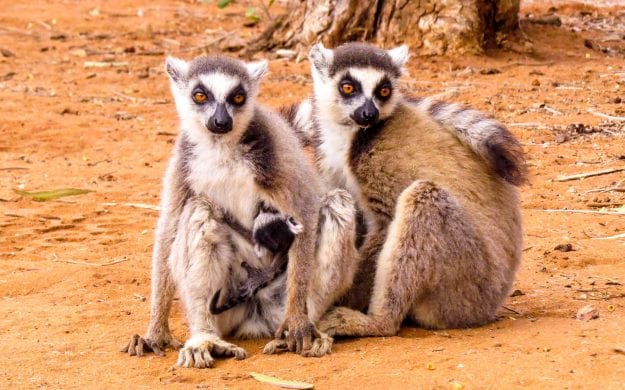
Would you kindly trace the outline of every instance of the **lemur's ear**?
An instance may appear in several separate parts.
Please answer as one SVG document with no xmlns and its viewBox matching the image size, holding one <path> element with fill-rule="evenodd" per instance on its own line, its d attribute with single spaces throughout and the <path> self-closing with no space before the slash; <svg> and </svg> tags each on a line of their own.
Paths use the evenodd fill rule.
<svg viewBox="0 0 625 390">
<path fill-rule="evenodd" d="M 167 72 L 169 76 L 172 81 L 177 83 L 182 80 L 186 79 L 189 68 L 189 63 L 181 59 L 169 56 L 166 60 L 166 64 L 165 67 Z"/>
<path fill-rule="evenodd" d="M 311 49 L 309 53 L 309 59 L 312 65 L 313 70 L 325 76 L 329 75 L 328 74 L 328 70 L 331 65 L 333 61 L 333 51 L 324 47 L 323 43 L 316 43 Z"/>
<path fill-rule="evenodd" d="M 387 51 L 393 62 L 397 67 L 403 70 L 404 66 L 409 58 L 409 50 L 408 46 L 404 44 L 398 47 L 391 49 Z"/>
<path fill-rule="evenodd" d="M 261 61 L 245 63 L 246 67 L 251 79 L 255 82 L 259 82 L 262 77 L 267 73 L 268 69 L 268 60 L 261 60 Z"/>
</svg>

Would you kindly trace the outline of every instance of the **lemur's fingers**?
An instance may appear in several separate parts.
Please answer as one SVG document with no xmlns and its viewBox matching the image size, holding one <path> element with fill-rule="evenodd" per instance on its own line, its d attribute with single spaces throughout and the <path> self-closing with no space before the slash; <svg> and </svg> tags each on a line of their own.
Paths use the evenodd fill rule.
<svg viewBox="0 0 625 390">
<path fill-rule="evenodd" d="M 136 334 L 134 335 L 133 335 L 129 344 L 128 347 L 127 351 L 130 356 L 135 356 L 136 354 L 136 348 L 138 341 L 138 340 L 140 337 L 140 336 Z"/>
<path fill-rule="evenodd" d="M 262 257 L 263 249 L 261 245 L 257 243 L 254 246 L 254 250 L 257 257 Z"/>
<path fill-rule="evenodd" d="M 222 342 L 215 342 L 212 352 L 217 356 L 229 357 L 233 357 L 237 360 L 244 360 L 247 356 L 247 352 L 243 348 L 236 346 L 238 345 L 232 344 L 224 341 Z"/>
<path fill-rule="evenodd" d="M 306 357 L 319 357 L 323 356 L 327 354 L 331 354 L 332 352 L 333 339 L 326 335 L 321 335 L 321 337 L 315 339 L 312 346 L 310 350 L 302 352 L 302 355 Z"/>
<path fill-rule="evenodd" d="M 161 357 L 165 355 L 165 354 L 156 343 L 151 343 L 150 346 L 155 355 Z"/>
<path fill-rule="evenodd" d="M 294 352 L 296 351 L 297 347 L 297 342 L 294 336 L 293 335 L 289 335 L 286 337 L 286 341 L 287 345 L 289 351 Z"/>
<path fill-rule="evenodd" d="M 312 335 L 304 335 L 302 339 L 301 348 L 301 350 L 297 353 L 303 354 L 311 349 L 313 340 Z"/>
<path fill-rule="evenodd" d="M 144 339 L 140 337 L 139 337 L 137 341 L 137 345 L 135 349 L 136 355 L 136 356 L 140 357 L 143 356 L 144 348 L 147 347 Z"/>
<path fill-rule="evenodd" d="M 285 340 L 281 339 L 273 339 L 264 346 L 263 353 L 266 354 L 275 354 L 275 353 L 284 351 L 288 350 L 288 348 Z"/>
<path fill-rule="evenodd" d="M 303 230 L 303 225 L 293 219 L 293 217 L 289 217 L 286 222 L 288 226 L 292 233 L 296 235 L 302 232 Z"/>
<path fill-rule="evenodd" d="M 270 252 L 270 250 L 258 243 L 257 242 L 254 246 L 254 250 L 257 257 L 260 258 L 264 258 L 268 256 Z"/>
</svg>

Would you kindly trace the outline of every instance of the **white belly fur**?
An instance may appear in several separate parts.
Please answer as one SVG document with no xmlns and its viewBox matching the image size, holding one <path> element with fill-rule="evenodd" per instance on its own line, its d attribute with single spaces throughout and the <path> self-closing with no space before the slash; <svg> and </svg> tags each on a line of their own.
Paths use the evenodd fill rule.
<svg viewBox="0 0 625 390">
<path fill-rule="evenodd" d="M 240 157 L 234 156 L 234 152 L 225 147 L 221 148 L 214 146 L 209 150 L 205 150 L 200 153 L 196 151 L 196 155 L 190 163 L 190 173 L 188 179 L 191 189 L 197 194 L 205 195 L 218 206 L 227 211 L 236 218 L 239 223 L 251 230 L 254 216 L 259 199 L 253 172 L 247 162 Z"/>
</svg>

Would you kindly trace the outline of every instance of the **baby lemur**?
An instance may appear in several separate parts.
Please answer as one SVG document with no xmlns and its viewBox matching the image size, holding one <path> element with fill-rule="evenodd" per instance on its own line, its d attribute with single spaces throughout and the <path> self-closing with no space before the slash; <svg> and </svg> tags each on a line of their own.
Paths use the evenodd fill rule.
<svg viewBox="0 0 625 390">
<path fill-rule="evenodd" d="M 318 43 L 309 52 L 315 91 L 313 98 L 287 111 L 288 117 L 299 135 L 313 143 L 319 172 L 328 185 L 348 189 L 365 215 L 368 232 L 361 253 L 363 258 L 352 289 L 341 303 L 352 308 L 339 307 L 326 314 L 318 324 L 319 329 L 331 335 L 358 336 L 393 335 L 407 317 L 426 328 L 448 328 L 476 326 L 492 321 L 509 292 L 521 258 L 522 232 L 517 185 L 525 182 L 526 170 L 522 148 L 509 131 L 499 123 L 476 111 L 452 104 L 424 99 L 405 98 L 400 91 L 400 77 L 409 54 L 405 45 L 388 51 L 364 44 L 350 43 L 331 50 Z M 314 126 L 306 125 L 307 114 Z"/>
<path fill-rule="evenodd" d="M 220 288 L 212 297 L 209 308 L 212 314 L 219 314 L 253 298 L 260 289 L 265 287 L 279 275 L 285 271 L 288 263 L 288 251 L 296 235 L 304 228 L 291 217 L 282 215 L 276 210 L 271 207 L 261 204 L 254 222 L 253 233 L 249 234 L 256 253 L 259 258 L 272 257 L 267 267 L 257 269 L 246 262 L 241 263 L 242 267 L 246 270 L 248 277 L 224 298 Z"/>
<path fill-rule="evenodd" d="M 152 262 L 152 288 L 150 323 L 145 337 L 134 335 L 123 351 L 140 356 L 150 351 L 160 354 L 165 347 L 179 348 L 180 344 L 171 335 L 168 319 L 175 288 L 180 293 L 191 335 L 179 352 L 178 364 L 187 367 L 211 367 L 215 356 L 234 356 L 240 360 L 247 355 L 243 349 L 222 339 L 225 335 L 240 338 L 275 336 L 287 338 L 279 342 L 291 350 L 318 357 L 329 351 L 331 340 L 317 332 L 313 324 L 350 285 L 357 266 L 358 258 L 354 244 L 355 210 L 352 197 L 344 190 L 333 190 L 325 194 L 291 129 L 281 117 L 255 102 L 260 80 L 267 68 L 266 62 L 246 63 L 222 57 L 200 57 L 188 62 L 173 58 L 167 58 L 166 67 L 180 120 L 180 131 L 164 179 L 164 186 Z M 264 289 L 255 288 L 242 304 L 215 316 L 209 311 L 224 309 L 232 292 L 250 278 L 249 270 L 268 268 L 284 251 L 288 251 L 287 271 L 270 281 Z M 280 226 L 287 226 L 292 235 L 279 242 L 272 242 L 273 238 L 282 236 L 272 231 L 276 217 Z"/>
</svg>

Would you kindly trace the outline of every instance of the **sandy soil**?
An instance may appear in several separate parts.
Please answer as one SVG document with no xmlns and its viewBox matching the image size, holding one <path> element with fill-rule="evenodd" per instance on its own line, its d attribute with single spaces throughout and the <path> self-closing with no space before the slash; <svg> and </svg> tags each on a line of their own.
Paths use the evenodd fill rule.
<svg viewBox="0 0 625 390">
<path fill-rule="evenodd" d="M 624 332 L 625 308 L 625 238 L 601 239 L 625 232 L 625 216 L 608 214 L 625 204 L 625 192 L 594 190 L 612 187 L 625 178 L 624 171 L 562 183 L 551 180 L 558 176 L 625 166 L 625 130 L 622 121 L 606 121 L 588 110 L 621 117 L 625 115 L 624 15 L 622 11 L 556 4 L 565 24 L 559 27 L 522 23 L 523 32 L 534 44 L 523 43 L 521 35 L 484 56 L 460 58 L 412 58 L 406 85 L 413 95 L 435 95 L 489 112 L 507 124 L 526 146 L 532 182 L 522 189 L 526 241 L 523 261 L 515 287 L 521 294 L 510 298 L 496 323 L 476 329 L 433 332 L 407 327 L 396 337 L 337 341 L 333 355 L 316 360 L 293 355 L 265 356 L 260 352 L 266 340 L 240 342 L 251 355 L 246 361 L 221 360 L 210 370 L 172 368 L 177 354 L 170 351 L 165 358 L 133 358 L 117 351 L 133 332 L 144 332 L 148 321 L 150 257 L 157 211 L 128 206 L 129 203 L 158 204 L 161 177 L 175 136 L 177 119 L 162 66 L 165 53 L 188 57 L 203 53 L 202 46 L 235 29 L 244 37 L 260 29 L 243 27 L 242 5 L 219 12 L 213 3 L 153 0 L 104 2 L 56 1 L 1 2 L 0 13 L 0 95 L 2 110 L 0 125 L 0 332 L 3 352 L 0 356 L 0 388 L 102 388 L 170 386 L 204 388 L 268 388 L 249 377 L 251 371 L 314 383 L 317 388 L 449 388 L 455 380 L 467 388 L 624 388 L 625 380 Z M 306 64 L 274 59 L 260 99 L 273 107 L 297 101 L 312 90 Z M 36 202 L 16 195 L 12 189 L 43 190 L 66 187 L 88 188 L 94 193 L 48 202 Z M 188 333 L 177 303 L 171 320 L 174 333 L 181 341 Z M 600 318 L 587 322 L 574 319 L 577 310 L 590 303 L 600 311 Z M 543 15 L 551 4 L 534 4 L 522 14 Z M 548 209 L 594 210 L 602 213 L 547 212 Z M 89 67 L 89 61 L 107 61 L 116 66 L 101 68 Z M 556 245 L 572 243 L 573 251 L 559 252 Z M 597 44 L 592 49 L 583 45 L 586 38 Z"/>
</svg>

